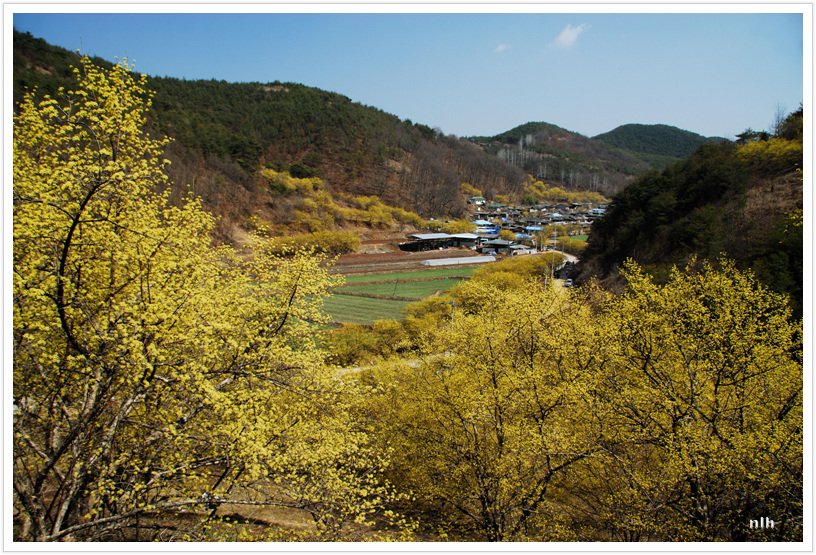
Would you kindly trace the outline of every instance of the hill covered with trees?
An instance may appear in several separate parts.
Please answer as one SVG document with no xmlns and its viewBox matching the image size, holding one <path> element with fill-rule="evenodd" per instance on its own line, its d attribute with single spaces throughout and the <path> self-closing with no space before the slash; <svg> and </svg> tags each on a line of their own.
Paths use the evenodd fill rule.
<svg viewBox="0 0 816 555">
<path fill-rule="evenodd" d="M 632 154 L 549 123 L 539 122 L 529 122 L 501 134 L 490 137 L 472 137 L 468 139 L 483 148 L 486 152 L 520 168 L 537 179 L 554 184 L 565 189 L 597 191 L 608 196 L 621 190 L 636 177 L 649 169 L 650 165 Z"/>
<path fill-rule="evenodd" d="M 658 169 L 691 155 L 703 144 L 710 142 L 721 142 L 725 139 L 715 138 L 707 138 L 701 135 L 675 127 L 661 124 L 652 125 L 634 124 L 629 124 L 618 127 L 609 132 L 595 136 L 594 139 L 599 140 L 611 146 L 630 152 Z"/>
<path fill-rule="evenodd" d="M 661 171 L 653 170 L 642 176 L 614 197 L 606 214 L 593 225 L 589 246 L 584 254 L 584 275 L 611 276 L 630 257 L 664 277 L 672 264 L 683 264 L 693 257 L 714 259 L 722 254 L 738 262 L 741 268 L 751 268 L 757 277 L 779 292 L 791 294 L 795 306 L 801 309 L 803 278 L 803 242 L 802 107 L 786 119 L 777 135 L 731 143 L 703 144 L 687 159 L 670 165 Z"/>
<path fill-rule="evenodd" d="M 426 125 L 401 119 L 375 108 L 355 103 L 345 96 L 294 83 L 229 83 L 222 81 L 190 81 L 166 77 L 148 77 L 149 88 L 155 93 L 148 121 L 151 131 L 176 139 L 168 146 L 169 172 L 176 200 L 185 194 L 187 183 L 210 211 L 222 218 L 219 224 L 222 239 L 229 239 L 231 226 L 251 215 L 274 218 L 274 203 L 268 198 L 266 181 L 258 174 L 264 168 L 289 172 L 295 178 L 320 177 L 332 192 L 379 197 L 383 202 L 419 213 L 424 217 L 462 216 L 466 205 L 459 186 L 466 181 L 487 196 L 520 194 L 526 176 L 521 169 L 488 155 L 473 144 L 444 135 Z M 36 88 L 39 95 L 56 93 L 59 87 L 71 88 L 73 80 L 72 66 L 79 66 L 79 55 L 14 30 L 14 84 L 15 106 L 25 92 Z M 110 63 L 97 59 L 93 62 L 108 68 Z"/>
<path fill-rule="evenodd" d="M 661 169 L 668 164 L 690 156 L 699 145 L 712 141 L 720 143 L 721 139 L 709 139 L 697 134 L 667 125 L 651 125 L 629 124 L 592 138 L 543 122 L 529 122 L 493 137 L 480 136 L 468 139 L 481 146 L 485 151 L 521 168 L 538 179 L 551 182 L 565 188 L 597 191 L 609 195 L 619 192 L 635 178 L 651 169 Z"/>
<path fill-rule="evenodd" d="M 187 193 L 186 185 L 203 200 L 205 207 L 220 218 L 215 234 L 227 242 L 235 239 L 235 228 L 249 216 L 258 216 L 275 224 L 286 208 L 269 195 L 261 170 L 287 171 L 295 178 L 321 178 L 329 192 L 357 196 L 377 196 L 385 203 L 426 217 L 461 217 L 466 207 L 460 185 L 465 182 L 490 200 L 497 196 L 521 198 L 528 174 L 540 181 L 569 191 L 588 190 L 607 195 L 620 191 L 637 176 L 651 169 L 654 159 L 643 160 L 644 153 L 621 148 L 604 140 L 588 138 L 547 123 L 528 123 L 493 137 L 455 138 L 423 124 L 400 119 L 374 107 L 365 106 L 342 95 L 295 83 L 236 83 L 148 76 L 149 88 L 155 92 L 148 122 L 152 132 L 176 139 L 167 146 L 168 168 L 176 202 Z M 69 87 L 73 79 L 71 68 L 79 63 L 79 55 L 14 30 L 14 97 L 16 106 L 25 91 L 36 88 L 39 94 L 55 94 L 59 87 Z M 110 63 L 97 58 L 93 63 L 110 68 Z M 655 136 L 640 140 L 652 144 Z M 683 136 L 693 134 L 675 130 Z"/>
</svg>

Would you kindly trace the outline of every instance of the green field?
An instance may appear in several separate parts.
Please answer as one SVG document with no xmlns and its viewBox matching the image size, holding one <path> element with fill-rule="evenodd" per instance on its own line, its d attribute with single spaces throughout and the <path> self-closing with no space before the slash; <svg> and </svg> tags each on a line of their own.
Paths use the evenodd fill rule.
<svg viewBox="0 0 816 555">
<path fill-rule="evenodd" d="M 470 267 L 464 268 L 459 267 L 417 271 L 345 276 L 346 285 L 336 289 L 332 297 L 324 300 L 324 309 L 334 323 L 372 324 L 379 319 L 388 319 L 401 320 L 403 316 L 402 309 L 416 299 L 429 297 L 439 291 L 448 289 L 459 283 L 461 279 L 467 279 L 475 268 Z M 359 294 L 398 297 L 401 299 L 380 299 L 341 294 L 344 292 Z"/>
<path fill-rule="evenodd" d="M 346 285 L 365 283 L 389 281 L 393 283 L 398 280 L 402 281 L 432 278 L 441 279 L 457 277 L 469 277 L 476 267 L 458 267 L 454 268 L 445 268 L 429 270 L 422 270 L 403 272 L 394 272 L 360 275 L 354 275 L 344 276 Z"/>
<path fill-rule="evenodd" d="M 413 299 L 428 297 L 440 290 L 446 290 L 458 283 L 460 280 L 453 278 L 430 281 L 416 281 L 412 282 L 396 281 L 393 283 L 388 283 L 366 284 L 342 287 L 335 291 L 339 294 L 346 292 L 380 295 Z"/>
<path fill-rule="evenodd" d="M 399 301 L 350 296 L 346 295 L 335 295 L 330 298 L 324 299 L 324 311 L 330 316 L 332 321 L 339 323 L 371 324 L 380 319 L 386 319 L 401 320 L 403 316 L 402 309 L 412 301 Z"/>
</svg>

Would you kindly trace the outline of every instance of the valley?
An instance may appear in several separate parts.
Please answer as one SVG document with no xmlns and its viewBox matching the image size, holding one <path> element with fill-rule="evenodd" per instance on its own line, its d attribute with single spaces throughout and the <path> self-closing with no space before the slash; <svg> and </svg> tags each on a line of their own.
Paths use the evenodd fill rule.
<svg viewBox="0 0 816 555">
<path fill-rule="evenodd" d="M 122 64 L 78 56 L 14 30 L 13 219 L 11 344 L 10 517 L 14 542 L 474 542 L 786 542 L 796 545 L 806 537 L 804 482 L 804 187 L 804 107 L 791 113 L 765 135 L 745 132 L 734 143 L 664 126 L 633 125 L 590 139 L 544 123 L 528 123 L 499 136 L 460 139 L 316 88 L 294 83 L 232 83 L 142 76 Z M 757 514 L 779 524 L 774 530 L 754 530 Z"/>
</svg>

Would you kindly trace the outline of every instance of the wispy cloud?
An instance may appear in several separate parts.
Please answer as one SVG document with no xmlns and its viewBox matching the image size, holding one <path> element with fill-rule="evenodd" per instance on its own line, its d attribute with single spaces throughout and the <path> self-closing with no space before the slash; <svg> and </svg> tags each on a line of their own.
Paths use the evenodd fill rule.
<svg viewBox="0 0 816 555">
<path fill-rule="evenodd" d="M 560 48 L 569 48 L 574 44 L 581 32 L 588 28 L 588 24 L 582 24 L 575 27 L 568 24 L 559 35 L 554 44 Z"/>
<path fill-rule="evenodd" d="M 510 45 L 506 44 L 500 44 L 495 48 L 494 52 L 499 53 L 500 53 L 510 48 Z"/>
</svg>

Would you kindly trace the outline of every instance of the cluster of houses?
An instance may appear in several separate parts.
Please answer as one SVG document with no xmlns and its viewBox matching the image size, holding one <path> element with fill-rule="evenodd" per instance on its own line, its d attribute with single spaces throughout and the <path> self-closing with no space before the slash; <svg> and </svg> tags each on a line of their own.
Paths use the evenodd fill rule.
<svg viewBox="0 0 816 555">
<path fill-rule="evenodd" d="M 540 204 L 529 206 L 523 208 L 503 205 L 498 203 L 487 205 L 482 197 L 471 197 L 467 202 L 474 206 L 481 221 L 502 221 L 501 229 L 509 229 L 517 233 L 521 233 L 525 230 L 539 231 L 533 228 L 554 224 L 575 224 L 584 227 L 590 227 L 593 220 L 601 216 L 605 213 L 607 206 L 603 204 L 594 209 L 591 203 L 574 203 Z"/>
<path fill-rule="evenodd" d="M 468 202 L 476 207 L 475 219 L 471 220 L 476 227 L 473 233 L 448 234 L 444 233 L 420 233 L 409 236 L 407 242 L 400 244 L 400 249 L 407 251 L 422 251 L 461 247 L 473 249 L 482 254 L 503 254 L 510 255 L 529 254 L 536 251 L 535 246 L 530 246 L 536 233 L 543 231 L 545 226 L 555 224 L 571 224 L 583 227 L 589 227 L 594 219 L 604 215 L 606 206 L 595 208 L 588 204 L 542 204 L 524 208 L 510 207 L 499 204 L 486 205 L 483 197 L 472 197 Z M 508 230 L 514 234 L 516 241 L 500 239 L 501 230 Z"/>
</svg>

